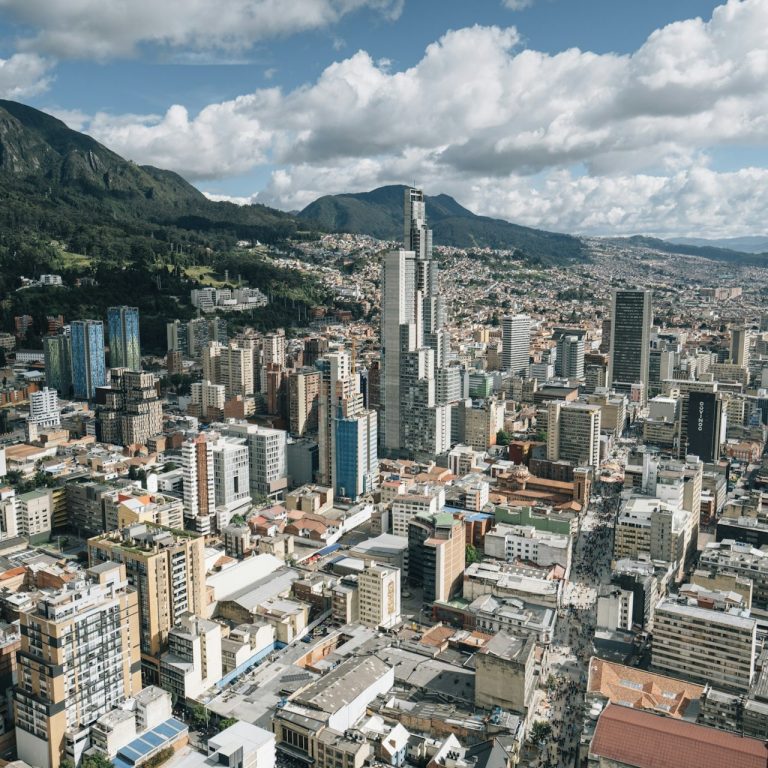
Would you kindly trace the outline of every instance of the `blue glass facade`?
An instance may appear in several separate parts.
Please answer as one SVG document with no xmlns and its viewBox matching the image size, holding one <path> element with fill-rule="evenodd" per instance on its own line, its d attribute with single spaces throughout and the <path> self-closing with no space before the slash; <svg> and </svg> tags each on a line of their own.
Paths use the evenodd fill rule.
<svg viewBox="0 0 768 768">
<path fill-rule="evenodd" d="M 364 411 L 352 417 L 343 417 L 339 406 L 339 413 L 335 423 L 335 496 L 355 501 L 365 494 L 374 490 L 378 477 L 377 424 L 376 412 Z"/>
<path fill-rule="evenodd" d="M 106 386 L 105 348 L 104 343 L 104 329 L 102 321 L 84 320 L 71 323 L 71 349 L 73 394 L 75 398 L 84 399 L 90 399 L 94 397 L 96 387 Z"/>
<path fill-rule="evenodd" d="M 141 359 L 139 325 L 139 311 L 136 307 L 121 306 L 109 308 L 107 317 L 110 353 L 110 364 L 112 368 L 122 367 L 134 371 L 141 371 Z"/>
</svg>

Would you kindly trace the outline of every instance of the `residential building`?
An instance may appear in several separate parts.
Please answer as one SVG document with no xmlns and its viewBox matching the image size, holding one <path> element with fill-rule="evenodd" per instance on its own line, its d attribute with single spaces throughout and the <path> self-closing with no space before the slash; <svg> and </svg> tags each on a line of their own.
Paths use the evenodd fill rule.
<svg viewBox="0 0 768 768">
<path fill-rule="evenodd" d="M 88 571 L 93 582 L 79 580 L 67 583 L 58 591 L 46 591 L 33 610 L 21 613 L 22 642 L 18 658 L 18 682 L 13 691 L 18 757 L 27 763 L 42 768 L 57 768 L 65 757 L 77 764 L 88 741 L 88 727 L 125 699 L 139 693 L 141 685 L 138 639 L 139 635 L 138 594 L 127 585 L 125 566 L 112 563 Z"/>
<path fill-rule="evenodd" d="M 178 624 L 168 632 L 168 651 L 162 654 L 160 661 L 160 686 L 172 694 L 176 701 L 183 702 L 192 701 L 221 680 L 223 675 L 222 664 L 222 624 L 187 613 L 180 617 Z"/>
<path fill-rule="evenodd" d="M 586 333 L 582 328 L 556 328 L 553 334 L 553 338 L 556 342 L 555 374 L 560 377 L 568 379 L 583 379 L 585 371 L 584 366 L 585 345 L 584 340 Z"/>
<path fill-rule="evenodd" d="M 192 533 L 167 530 L 144 524 L 136 524 L 119 531 L 102 534 L 88 540 L 89 561 L 92 566 L 109 561 L 123 563 L 129 582 L 138 593 L 141 658 L 142 675 L 146 683 L 155 683 L 158 679 L 159 656 L 165 647 L 169 631 L 179 623 L 185 613 L 206 615 L 204 537 Z"/>
<path fill-rule="evenodd" d="M 29 538 L 49 535 L 52 527 L 52 513 L 53 509 L 52 494 L 49 489 L 43 488 L 21 494 L 16 497 L 17 509 L 18 535 Z"/>
<path fill-rule="evenodd" d="M 113 368 L 110 372 L 110 387 L 98 387 L 95 394 L 97 416 L 96 423 L 97 438 L 103 442 L 119 445 L 146 445 L 151 438 L 162 433 L 162 403 L 159 396 L 157 378 L 154 373 L 129 370 L 125 368 Z"/>
<path fill-rule="evenodd" d="M 123 368 L 133 371 L 141 371 L 141 357 L 139 323 L 139 310 L 135 307 L 120 306 L 108 308 L 107 317 L 111 368 Z"/>
<path fill-rule="evenodd" d="M 71 337 L 63 333 L 58 334 L 45 336 L 43 342 L 46 383 L 51 388 L 56 390 L 60 396 L 67 397 L 71 395 L 72 383 Z"/>
<path fill-rule="evenodd" d="M 245 438 L 219 437 L 212 446 L 214 485 L 214 497 L 219 516 L 217 526 L 219 530 L 229 522 L 229 518 L 239 510 L 248 509 L 251 503 L 249 463 L 249 451 Z"/>
<path fill-rule="evenodd" d="M 29 442 L 35 442 L 40 434 L 59 428 L 61 424 L 60 411 L 56 389 L 46 387 L 40 390 L 29 394 L 29 415 L 27 421 L 27 438 Z"/>
<path fill-rule="evenodd" d="M 71 358 L 73 393 L 74 398 L 88 400 L 94 398 L 97 387 L 102 387 L 106 385 L 106 373 L 103 322 L 94 320 L 79 320 L 71 323 Z"/>
<path fill-rule="evenodd" d="M 303 436 L 308 433 L 315 433 L 318 429 L 318 418 L 321 381 L 321 372 L 313 368 L 304 368 L 288 374 L 287 383 L 289 419 L 289 432 L 296 436 Z"/>
<path fill-rule="evenodd" d="M 287 487 L 287 468 L 286 455 L 287 433 L 282 430 L 267 428 L 245 423 L 229 423 L 221 429 L 222 434 L 245 439 L 248 448 L 249 463 L 250 496 L 255 499 L 265 496 L 272 499 L 281 499 Z"/>
<path fill-rule="evenodd" d="M 210 533 L 215 526 L 215 509 L 216 503 L 213 452 L 213 444 L 204 433 L 184 442 L 181 449 L 183 478 L 183 489 L 186 521 L 189 528 L 203 534 Z"/>
<path fill-rule="evenodd" d="M 691 604 L 687 601 L 669 598 L 659 602 L 655 607 L 652 650 L 652 665 L 657 671 L 700 683 L 709 683 L 718 689 L 740 692 L 748 691 L 755 673 L 756 637 L 756 620 L 738 611 L 719 611 Z"/>
</svg>

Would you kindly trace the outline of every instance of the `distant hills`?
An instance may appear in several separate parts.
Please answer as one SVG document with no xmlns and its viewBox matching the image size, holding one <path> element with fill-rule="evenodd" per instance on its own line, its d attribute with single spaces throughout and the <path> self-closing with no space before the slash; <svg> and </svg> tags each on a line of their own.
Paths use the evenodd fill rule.
<svg viewBox="0 0 768 768">
<path fill-rule="evenodd" d="M 516 225 L 506 221 L 475 214 L 446 194 L 426 197 L 426 214 L 435 244 L 469 249 L 484 248 L 519 250 L 526 258 L 546 263 L 588 259 L 588 252 L 582 240 L 572 236 Z M 298 213 L 299 218 L 308 222 L 315 222 L 320 228 L 331 231 L 364 234 L 387 240 L 402 240 L 404 185 L 389 185 L 366 192 L 322 196 Z"/>
<path fill-rule="evenodd" d="M 604 238 L 616 243 L 625 243 L 629 245 L 648 248 L 664 253 L 686 255 L 713 260 L 747 265 L 768 266 L 768 253 L 757 253 L 738 251 L 707 245 L 697 245 L 681 243 L 645 236 L 636 235 L 622 238 Z"/>
<path fill-rule="evenodd" d="M 768 235 L 764 236 L 749 236 L 719 239 L 690 238 L 671 238 L 666 241 L 674 244 L 687 245 L 703 247 L 712 247 L 734 251 L 748 253 L 764 253 L 768 252 Z"/>
</svg>

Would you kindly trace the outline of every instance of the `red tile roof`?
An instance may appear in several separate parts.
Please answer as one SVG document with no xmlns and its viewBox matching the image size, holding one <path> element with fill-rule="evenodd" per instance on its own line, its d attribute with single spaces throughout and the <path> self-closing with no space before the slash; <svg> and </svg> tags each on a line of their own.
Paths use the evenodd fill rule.
<svg viewBox="0 0 768 768">
<path fill-rule="evenodd" d="M 591 754 L 637 768 L 766 768 L 768 764 L 768 746 L 760 740 L 742 737 L 735 734 L 610 703 L 599 718 L 590 749 Z"/>
</svg>

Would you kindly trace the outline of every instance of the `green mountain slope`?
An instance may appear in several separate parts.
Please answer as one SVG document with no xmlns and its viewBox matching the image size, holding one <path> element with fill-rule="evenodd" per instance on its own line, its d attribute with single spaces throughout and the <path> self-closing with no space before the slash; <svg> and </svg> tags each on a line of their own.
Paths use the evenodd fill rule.
<svg viewBox="0 0 768 768">
<path fill-rule="evenodd" d="M 524 252 L 528 257 L 546 262 L 587 259 L 587 253 L 582 241 L 577 237 L 520 226 L 501 220 L 474 214 L 447 194 L 426 197 L 426 209 L 435 244 L 467 248 L 517 249 Z M 298 214 L 301 219 L 316 223 L 321 227 L 332 231 L 361 233 L 388 240 L 401 240 L 403 235 L 403 194 L 406 187 L 401 185 L 390 185 L 364 193 L 332 195 L 322 197 L 310 204 Z"/>
<path fill-rule="evenodd" d="M 631 245 L 649 248 L 663 253 L 693 256 L 718 261 L 730 262 L 745 265 L 768 266 L 768 253 L 750 253 L 718 247 L 703 245 L 694 245 L 669 241 L 651 237 L 637 235 L 625 238 L 607 238 L 616 243 L 627 243 Z"/>
</svg>

